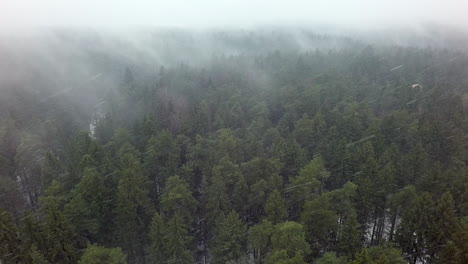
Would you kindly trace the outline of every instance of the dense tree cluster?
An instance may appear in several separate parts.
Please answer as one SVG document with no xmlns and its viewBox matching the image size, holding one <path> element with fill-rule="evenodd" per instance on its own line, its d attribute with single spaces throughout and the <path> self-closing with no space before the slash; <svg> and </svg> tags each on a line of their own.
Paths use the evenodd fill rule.
<svg viewBox="0 0 468 264">
<path fill-rule="evenodd" d="M 101 109 L 92 131 L 80 132 L 80 121 L 74 121 L 73 110 L 62 104 L 49 114 L 49 106 L 37 103 L 32 95 L 19 93 L 17 99 L 32 102 L 25 108 L 10 108 L 7 115 L 1 115 L 0 140 L 0 259 L 3 263 L 157 263 L 177 264 L 202 263 L 319 264 L 468 263 L 468 183 L 466 141 L 467 128 L 468 56 L 461 53 L 429 48 L 370 46 L 354 43 L 348 48 L 291 53 L 279 51 L 245 55 L 214 56 L 208 65 L 194 67 L 181 64 L 140 74 L 134 65 L 123 66 L 120 86 L 100 93 Z M 38 133 L 28 128 L 28 122 L 46 122 Z"/>
</svg>

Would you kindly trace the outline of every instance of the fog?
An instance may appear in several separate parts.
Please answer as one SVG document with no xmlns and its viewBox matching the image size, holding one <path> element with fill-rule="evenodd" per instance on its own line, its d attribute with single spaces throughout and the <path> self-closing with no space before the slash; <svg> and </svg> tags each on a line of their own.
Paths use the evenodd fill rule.
<svg viewBox="0 0 468 264">
<path fill-rule="evenodd" d="M 193 0 L 0 0 L 0 227 L 0 263 L 93 263 L 98 262 L 139 264 L 152 263 L 360 263 L 360 258 L 372 263 L 468 263 L 455 260 L 466 255 L 468 202 L 467 154 L 468 74 L 468 0 Z"/>
<path fill-rule="evenodd" d="M 327 24 L 356 27 L 374 27 L 384 25 L 392 25 L 407 26 L 411 24 L 424 23 L 428 22 L 462 27 L 466 27 L 468 21 L 465 12 L 468 8 L 468 2 L 460 0 L 415 0 L 411 1 L 399 0 L 320 0 L 316 1 L 294 0 L 289 1 L 267 0 L 208 0 L 190 1 L 176 0 L 170 1 L 158 0 L 154 1 L 140 0 L 107 0 L 95 1 L 91 0 L 71 1 L 47 0 L 40 1 L 32 0 L 7 0 L 0 3 L 0 26 L 3 30 L 20 27 L 24 28 L 50 26 L 108 27 L 113 28 L 133 26 L 155 26 L 193 28 L 208 28 L 245 27 L 263 25 Z"/>
<path fill-rule="evenodd" d="M 15 1 L 3 1 L 0 5 L 0 109 L 20 108 L 25 92 L 35 102 L 46 105 L 57 103 L 75 105 L 76 110 L 71 113 L 86 124 L 94 111 L 94 105 L 101 105 L 102 94 L 121 86 L 126 70 L 130 69 L 142 85 L 152 85 L 161 67 L 173 68 L 185 65 L 199 70 L 213 68 L 219 58 L 247 59 L 253 62 L 245 65 L 255 82 L 267 87 L 271 77 L 254 66 L 255 58 L 278 52 L 291 56 L 319 51 L 323 53 L 341 51 L 357 55 L 369 45 L 377 47 L 413 47 L 425 49 L 447 49 L 466 53 L 468 42 L 466 31 L 467 20 L 463 13 L 467 4 L 457 0 L 441 1 L 372 1 L 368 0 L 352 1 L 267 1 L 263 0 L 245 1 L 122 1 L 90 1 L 19 0 Z"/>
</svg>

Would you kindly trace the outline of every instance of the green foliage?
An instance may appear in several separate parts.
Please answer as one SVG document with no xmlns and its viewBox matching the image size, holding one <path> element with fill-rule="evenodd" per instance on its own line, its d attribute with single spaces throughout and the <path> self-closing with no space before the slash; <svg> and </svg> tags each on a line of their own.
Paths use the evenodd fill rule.
<svg viewBox="0 0 468 264">
<path fill-rule="evenodd" d="M 266 259 L 265 263 L 268 264 L 304 264 L 306 263 L 301 252 L 296 252 L 296 254 L 292 257 L 290 257 L 286 250 L 279 250 L 274 252 Z"/>
<path fill-rule="evenodd" d="M 185 181 L 178 176 L 172 176 L 167 179 L 163 193 L 161 197 L 161 208 L 169 217 L 176 214 L 183 218 L 189 224 L 191 221 L 193 212 L 195 211 L 197 205 L 197 201 L 193 197 L 188 185 Z"/>
<path fill-rule="evenodd" d="M 337 257 L 335 253 L 333 252 L 328 252 L 326 253 L 315 261 L 314 264 L 346 264 L 347 262 L 346 258 L 342 257 Z"/>
<path fill-rule="evenodd" d="M 325 170 L 323 161 L 320 156 L 316 156 L 303 168 L 299 171 L 299 175 L 292 179 L 289 185 L 286 190 L 290 193 L 291 200 L 293 203 L 293 215 L 295 215 L 297 211 L 301 209 L 305 201 L 312 199 L 320 193 L 321 185 L 320 180 L 324 179 L 328 176 L 328 172 Z"/>
<path fill-rule="evenodd" d="M 403 264 L 407 263 L 403 257 L 400 249 L 395 248 L 388 246 L 375 246 L 367 249 L 368 252 L 370 257 L 374 263 L 379 264 Z"/>
<path fill-rule="evenodd" d="M 365 248 L 356 254 L 356 255 L 354 259 L 350 264 L 373 264 L 373 262 L 370 257 L 367 249 Z"/>
<path fill-rule="evenodd" d="M 179 215 L 175 214 L 172 218 L 168 220 L 167 225 L 167 230 L 164 234 L 164 239 L 165 243 L 164 250 L 166 258 L 166 263 L 186 264 L 193 263 L 193 257 L 189 247 L 192 240 L 190 236 L 188 231 L 188 227 L 184 224 L 183 220 Z"/>
<path fill-rule="evenodd" d="M 62 166 L 55 156 L 50 152 L 46 152 L 45 159 L 43 167 L 42 165 L 41 176 L 41 182 L 44 187 L 49 185 L 54 179 L 58 179 L 61 173 L 63 173 L 63 169 Z"/>
<path fill-rule="evenodd" d="M 118 229 L 118 235 L 123 249 L 127 254 L 130 260 L 142 258 L 142 254 L 137 252 L 142 251 L 145 242 L 147 225 L 153 210 L 150 204 L 147 178 L 143 174 L 139 162 L 132 153 L 121 155 L 121 162 L 124 166 L 122 171 L 122 175 L 118 183 L 117 192 L 117 200 L 116 217 Z"/>
<path fill-rule="evenodd" d="M 360 229 L 358 224 L 356 215 L 353 213 L 348 215 L 341 226 L 341 229 L 339 230 L 337 247 L 337 251 L 340 255 L 350 257 L 354 256 L 354 253 L 358 251 L 361 247 L 361 238 Z"/>
<path fill-rule="evenodd" d="M 103 202 L 107 200 L 107 195 L 108 191 L 104 184 L 104 178 L 94 169 L 86 168 L 80 181 L 74 188 L 71 193 L 71 199 L 65 207 L 65 215 L 74 226 L 77 233 L 91 241 L 100 241 L 103 236 L 104 238 L 103 230 L 105 225 L 109 225 L 105 213 L 106 208 L 110 204 Z"/>
<path fill-rule="evenodd" d="M 217 223 L 213 241 L 212 251 L 213 259 L 213 263 L 225 263 L 231 261 L 237 261 L 244 256 L 247 243 L 247 228 L 240 218 L 236 212 L 232 211 L 223 219 L 222 219 Z"/>
<path fill-rule="evenodd" d="M 289 258 L 293 258 L 299 255 L 307 254 L 311 251 L 309 245 L 305 239 L 306 235 L 304 229 L 302 225 L 296 222 L 290 221 L 276 225 L 276 226 L 271 239 L 272 243 L 272 250 L 273 254 L 277 251 L 285 250 L 286 253 Z"/>
<path fill-rule="evenodd" d="M 144 167 L 146 172 L 155 185 L 154 186 L 156 190 L 156 194 L 158 196 L 168 177 L 175 175 L 178 166 L 180 161 L 179 154 L 180 151 L 173 136 L 169 131 L 165 130 L 150 138 L 147 143 L 144 161 Z"/>
<path fill-rule="evenodd" d="M 165 248 L 165 240 L 164 242 L 165 237 L 164 236 L 167 231 L 166 230 L 167 227 L 164 224 L 161 216 L 157 213 L 155 213 L 152 219 L 150 226 L 150 231 L 149 236 L 151 243 L 151 256 L 154 263 L 164 263 L 165 251 L 164 246 Z"/>
<path fill-rule="evenodd" d="M 265 204 L 265 207 L 266 219 L 274 224 L 276 224 L 282 222 L 286 219 L 287 215 L 285 202 L 281 195 L 279 191 L 275 189 L 270 195 L 268 199 Z"/>
<path fill-rule="evenodd" d="M 329 250 L 333 244 L 333 241 L 338 229 L 338 215 L 332 210 L 327 196 L 322 195 L 312 200 L 305 203 L 304 209 L 301 215 L 301 223 L 303 223 L 305 230 L 307 239 L 313 250 L 314 255 L 317 255 L 323 249 Z"/>
<path fill-rule="evenodd" d="M 315 43 L 318 50 L 303 52 L 289 42 L 296 33 L 279 31 L 272 35 L 254 32 L 234 34 L 227 32 L 210 35 L 210 41 L 220 41 L 221 45 L 212 45 L 222 54 L 227 42 L 230 56 L 218 55 L 206 59 L 204 53 L 194 52 L 190 61 L 173 64 L 172 56 L 161 59 L 169 64 L 157 71 L 138 60 L 123 60 L 101 54 L 101 49 L 92 50 L 93 69 L 103 73 L 106 81 L 116 79 L 117 87 L 102 88 L 99 78 L 92 80 L 97 93 L 77 88 L 55 96 L 54 87 L 63 86 L 62 79 L 81 82 L 82 76 L 49 80 L 41 77 L 32 94 L 23 83 L 6 85 L 0 95 L 0 208 L 8 213 L 0 213 L 0 259 L 7 263 L 77 263 L 81 253 L 92 255 L 79 263 L 107 262 L 92 254 L 107 257 L 118 247 L 128 256 L 128 263 L 231 263 L 235 262 L 276 263 L 353 263 L 403 263 L 402 256 L 410 263 L 468 263 L 467 246 L 468 184 L 466 138 L 468 55 L 437 47 L 369 45 L 363 41 L 301 32 L 301 45 Z M 186 33 L 155 34 L 158 43 L 169 43 L 166 48 L 179 47 Z M 91 116 L 96 127 L 89 132 L 79 130 L 88 126 Z"/>
<path fill-rule="evenodd" d="M 263 261 L 268 252 L 271 245 L 271 237 L 275 229 L 273 224 L 267 220 L 263 220 L 260 224 L 255 225 L 249 228 L 249 236 L 248 234 L 249 247 L 253 250 L 255 259 L 257 263 L 263 263 Z"/>
<path fill-rule="evenodd" d="M 59 200 L 54 197 L 48 196 L 41 199 L 41 208 L 45 217 L 44 234 L 47 234 L 45 241 L 47 252 L 46 259 L 52 263 L 61 263 L 65 262 L 72 263 L 76 260 L 76 250 L 73 245 L 73 240 L 74 242 L 72 227 L 59 207 Z"/>
<path fill-rule="evenodd" d="M 83 253 L 80 260 L 79 260 L 78 264 L 125 264 L 127 263 L 126 259 L 126 255 L 124 254 L 120 248 L 106 248 L 101 246 L 89 244 Z"/>
<path fill-rule="evenodd" d="M 405 214 L 402 219 L 400 227 L 397 234 L 397 240 L 402 250 L 410 261 L 425 261 L 430 244 L 432 228 L 431 226 L 433 215 L 434 204 L 431 197 L 428 193 L 422 193 L 417 199 L 414 204 Z"/>
<path fill-rule="evenodd" d="M 29 252 L 28 253 L 28 257 L 33 264 L 47 264 L 49 263 L 45 258 L 42 253 L 38 250 L 35 244 L 34 243 L 31 247 Z"/>
<path fill-rule="evenodd" d="M 441 249 L 438 253 L 438 257 L 434 263 L 439 263 L 460 264 L 468 262 L 468 223 L 465 219 L 463 224 L 459 225 L 459 229 L 454 233 L 452 235 L 450 239 L 443 245 Z"/>
<path fill-rule="evenodd" d="M 19 262 L 21 258 L 20 243 L 21 243 L 18 234 L 17 229 L 9 213 L 6 212 L 0 209 L 0 239 L 1 243 L 0 250 L 0 260 L 1 260 L 7 263 L 14 263 Z"/>
</svg>

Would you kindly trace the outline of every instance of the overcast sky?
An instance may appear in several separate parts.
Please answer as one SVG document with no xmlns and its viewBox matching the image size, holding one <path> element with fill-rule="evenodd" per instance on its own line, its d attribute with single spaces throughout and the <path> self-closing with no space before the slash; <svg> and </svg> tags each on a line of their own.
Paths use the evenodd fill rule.
<svg viewBox="0 0 468 264">
<path fill-rule="evenodd" d="M 251 26 L 277 24 L 275 25 L 314 24 L 318 23 L 351 26 L 358 25 L 381 25 L 392 24 L 401 25 L 418 22 L 433 22 L 461 26 L 468 25 L 468 0 L 283 0 L 132 0 L 0 0 L 0 28 L 32 27 L 37 26 L 75 26 L 98 27 L 153 26 L 198 27 Z"/>
</svg>

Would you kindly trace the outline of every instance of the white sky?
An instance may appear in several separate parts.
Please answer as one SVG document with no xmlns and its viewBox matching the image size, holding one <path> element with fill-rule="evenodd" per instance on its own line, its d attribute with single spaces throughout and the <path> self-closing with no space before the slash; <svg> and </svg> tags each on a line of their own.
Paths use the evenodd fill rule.
<svg viewBox="0 0 468 264">
<path fill-rule="evenodd" d="M 468 0 L 288 0 L 138 0 L 0 0 L 0 28 L 7 28 L 42 26 L 74 26 L 99 27 L 146 26 L 206 27 L 247 26 L 275 24 L 299 24 L 316 23 L 333 24 L 353 26 L 358 25 L 375 25 L 394 24 L 399 25 L 418 22 L 433 22 L 468 27 Z"/>
</svg>

